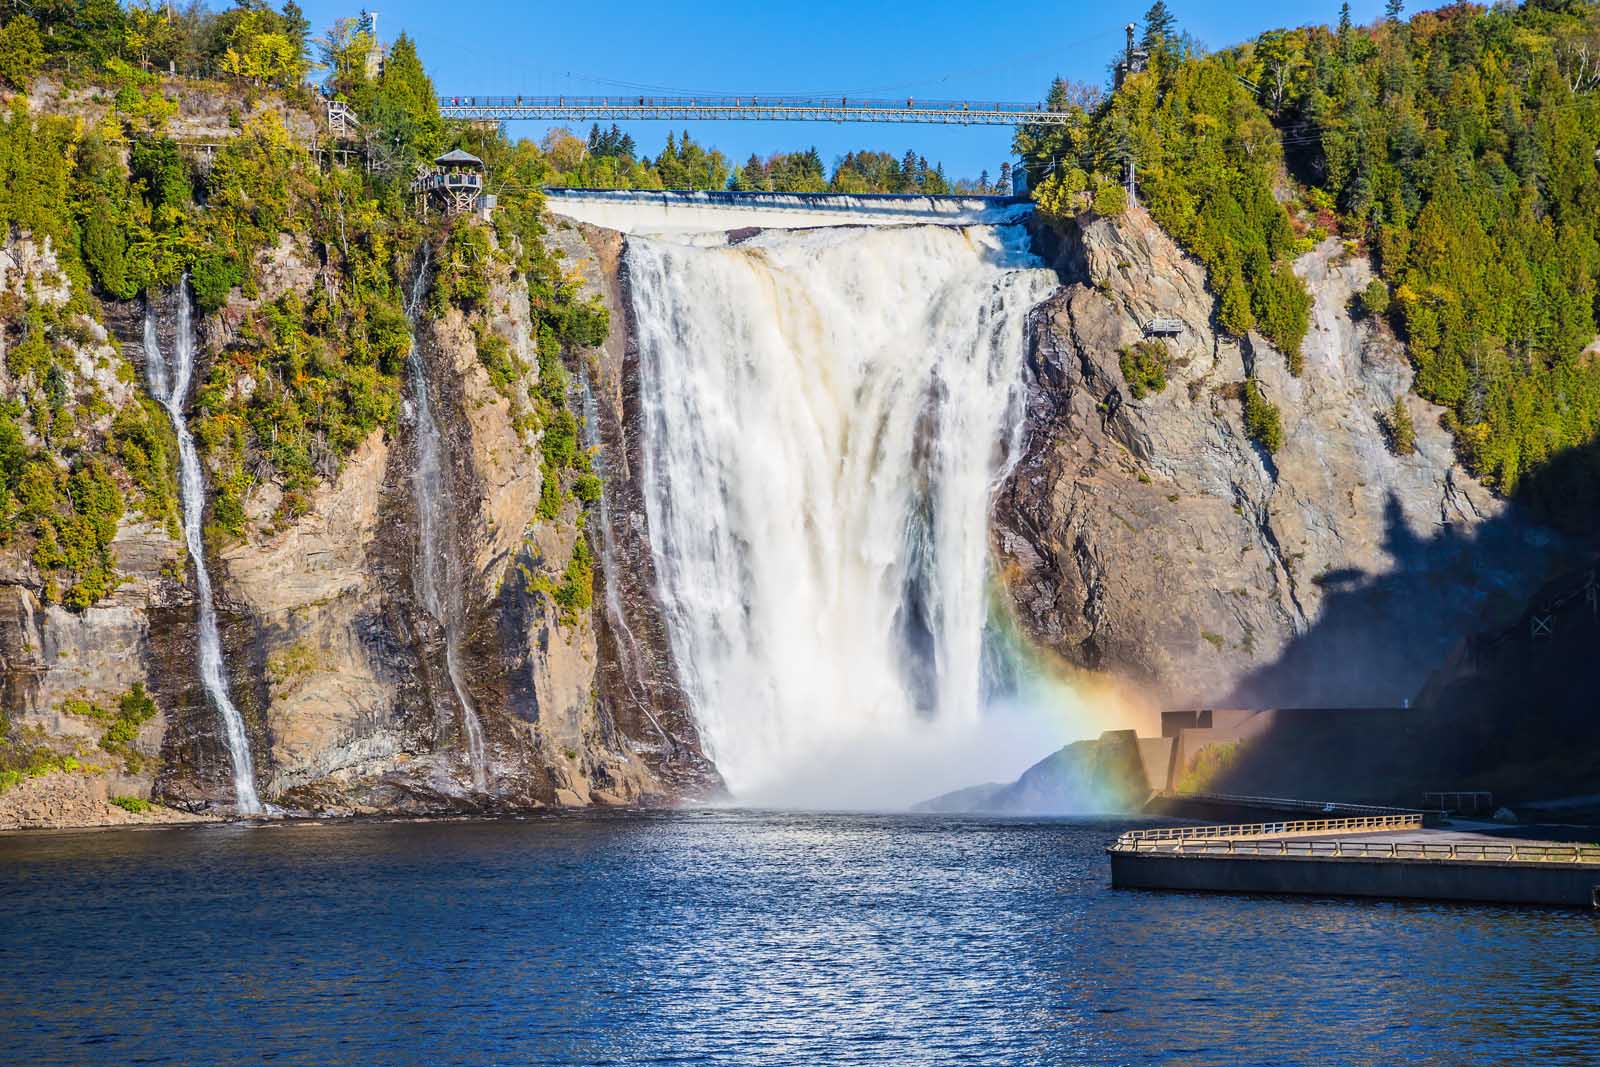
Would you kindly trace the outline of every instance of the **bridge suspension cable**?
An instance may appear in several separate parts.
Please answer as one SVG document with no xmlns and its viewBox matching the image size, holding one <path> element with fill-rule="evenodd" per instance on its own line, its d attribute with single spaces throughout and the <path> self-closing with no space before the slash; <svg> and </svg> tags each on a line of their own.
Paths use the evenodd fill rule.
<svg viewBox="0 0 1600 1067">
<path fill-rule="evenodd" d="M 857 122 L 1008 126 L 1028 124 L 1063 125 L 1076 121 L 1075 111 L 1050 111 L 1046 104 L 963 100 L 957 101 L 878 100 L 849 98 L 737 97 L 618 96 L 600 97 L 532 97 L 441 96 L 439 100 L 440 112 L 446 118 L 485 121 L 532 120 L 555 122 L 624 121 L 690 121 L 713 120 Z"/>
</svg>

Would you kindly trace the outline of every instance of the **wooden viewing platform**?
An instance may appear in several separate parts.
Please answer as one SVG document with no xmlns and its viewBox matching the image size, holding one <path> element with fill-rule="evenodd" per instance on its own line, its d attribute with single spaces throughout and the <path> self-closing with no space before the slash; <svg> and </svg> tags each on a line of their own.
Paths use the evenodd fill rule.
<svg viewBox="0 0 1600 1067">
<path fill-rule="evenodd" d="M 1165 828 L 1124 832 L 1109 848 L 1113 887 L 1255 893 L 1279 893 L 1515 903 L 1600 908 L 1600 845 L 1511 840 L 1471 831 L 1425 829 L 1420 813 L 1232 825 Z"/>
</svg>

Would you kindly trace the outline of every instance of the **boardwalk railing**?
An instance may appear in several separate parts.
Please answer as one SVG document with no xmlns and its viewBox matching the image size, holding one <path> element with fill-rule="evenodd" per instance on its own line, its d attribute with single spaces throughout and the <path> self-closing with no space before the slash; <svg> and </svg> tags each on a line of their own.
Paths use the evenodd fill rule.
<svg viewBox="0 0 1600 1067">
<path fill-rule="evenodd" d="M 1337 837 L 1290 840 L 1294 835 L 1354 833 L 1421 829 L 1423 820 L 1417 814 L 1341 819 L 1125 831 L 1110 848 L 1110 852 L 1155 853 L 1182 856 L 1275 856 L 1324 859 L 1383 859 L 1409 861 L 1482 861 L 1506 863 L 1556 863 L 1600 866 L 1600 845 L 1562 845 L 1475 841 L 1363 841 Z"/>
<path fill-rule="evenodd" d="M 1468 861 L 1557 863 L 1600 866 L 1600 846 L 1533 845 L 1506 843 L 1391 841 L 1354 841 L 1337 838 L 1293 840 L 1280 838 L 1267 840 L 1201 839 L 1170 843 L 1140 842 L 1130 845 L 1120 841 L 1112 849 L 1121 852 L 1157 852 L 1187 856 L 1210 855 L 1275 856 L 1326 859 L 1384 859 L 1410 861 Z"/>
<path fill-rule="evenodd" d="M 1265 837 L 1312 833 L 1393 831 L 1423 828 L 1421 814 L 1402 814 L 1336 819 L 1305 820 L 1247 824 L 1177 827 L 1127 831 L 1120 836 L 1116 847 L 1122 850 L 1135 850 L 1131 844 L 1149 845 L 1212 839 Z"/>
</svg>

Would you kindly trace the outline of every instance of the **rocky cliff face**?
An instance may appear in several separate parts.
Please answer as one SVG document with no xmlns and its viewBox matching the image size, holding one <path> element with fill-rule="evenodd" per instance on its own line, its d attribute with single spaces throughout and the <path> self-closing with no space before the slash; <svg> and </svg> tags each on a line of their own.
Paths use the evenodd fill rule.
<svg viewBox="0 0 1600 1067">
<path fill-rule="evenodd" d="M 623 236 L 615 231 L 561 222 L 549 238 L 582 276 L 586 295 L 600 295 L 611 314 L 608 338 L 586 363 L 586 419 L 607 489 L 599 508 L 597 536 L 603 565 L 597 577 L 595 622 L 601 663 L 594 685 L 597 704 L 658 770 L 663 780 L 684 795 L 701 796 L 721 792 L 722 780 L 701 750 L 697 723 L 682 687 L 656 591 L 656 577 L 642 485 L 643 448 L 638 351 L 623 259 Z"/>
<path fill-rule="evenodd" d="M 1413 695 L 1456 640 L 1498 603 L 1512 604 L 1537 583 L 1561 548 L 1554 536 L 1525 522 L 1457 466 L 1438 409 L 1407 392 L 1412 372 L 1398 343 L 1380 326 L 1352 318 L 1348 303 L 1370 278 L 1370 265 L 1330 238 L 1295 264 L 1316 298 L 1301 376 L 1290 375 L 1285 358 L 1256 336 L 1237 341 L 1217 332 L 1203 271 L 1137 208 L 1118 219 L 1093 218 L 1065 235 L 1044 234 L 1068 283 L 1036 313 L 1029 342 L 1026 447 L 997 501 L 992 535 L 1004 582 L 1025 632 L 1076 665 L 1125 676 L 1158 704 L 1397 704 Z M 1144 324 L 1159 317 L 1182 320 L 1182 331 L 1164 344 L 1170 363 L 1166 388 L 1136 401 L 1122 373 L 1120 353 L 1144 339 Z M 1270 456 L 1251 441 L 1241 420 L 1241 384 L 1251 371 L 1282 414 L 1286 444 Z M 1400 396 L 1418 430 L 1414 454 L 1391 453 L 1380 419 Z"/>
<path fill-rule="evenodd" d="M 579 355 L 585 372 L 569 403 L 583 405 L 608 486 L 602 504 L 588 508 L 569 496 L 554 520 L 537 517 L 542 483 L 538 433 L 518 424 L 478 357 L 474 325 L 503 337 L 528 372 L 510 390 L 525 394 L 539 382 L 526 286 L 498 264 L 476 324 L 454 309 L 421 324 L 417 337 L 443 442 L 442 492 L 448 501 L 445 546 L 462 586 L 461 683 L 484 732 L 487 772 L 483 789 L 473 785 L 459 697 L 448 673 L 444 627 L 417 600 L 416 410 L 408 405 L 397 428 L 373 432 L 290 521 L 280 517 L 278 486 L 262 479 L 246 497 L 246 535 L 210 559 L 234 701 L 244 714 L 262 799 L 286 810 L 414 812 L 505 810 L 551 805 L 646 804 L 706 793 L 719 785 L 680 696 L 675 703 L 662 623 L 655 613 L 642 506 L 631 472 L 627 404 L 633 390 L 618 281 L 582 240 L 567 241 L 586 261 L 588 285 L 613 305 L 613 336 L 603 349 Z M 161 711 L 142 725 L 134 744 L 143 759 L 72 767 L 0 795 L 0 825 L 123 821 L 129 813 L 105 805 L 107 796 L 151 797 L 189 812 L 232 803 L 229 764 L 220 721 L 197 678 L 193 575 L 180 542 L 165 528 L 128 521 L 114 544 L 126 581 L 111 597 L 81 612 L 41 604 L 41 580 L 21 553 L 0 551 L 0 668 L 13 727 L 62 752 L 93 750 L 104 724 L 72 716 L 73 700 L 112 703 L 136 682 L 146 685 Z M 561 612 L 538 580 L 559 578 L 581 537 L 600 559 L 593 610 Z M 321 284 L 304 250 L 285 238 L 260 266 L 256 303 Z M 202 325 L 203 360 L 221 358 L 247 306 L 239 295 Z M 135 372 L 143 369 L 139 306 L 109 312 Z M 138 388 L 134 374 L 123 374 L 112 402 Z M 171 314 L 164 314 L 163 343 L 171 343 Z"/>
<path fill-rule="evenodd" d="M 444 444 L 445 549 L 458 563 L 462 584 L 464 693 L 482 724 L 488 757 L 486 789 L 472 785 L 461 700 L 448 674 L 444 626 L 417 602 L 418 520 L 411 478 L 416 465 L 416 412 L 409 408 L 398 436 L 375 433 L 317 496 L 309 512 L 284 530 L 266 525 L 278 503 L 269 484 L 252 498 L 253 536 L 221 553 L 223 595 L 234 608 L 235 688 L 256 693 L 264 796 L 314 810 L 477 810 L 551 805 L 647 803 L 677 797 L 688 783 L 671 753 L 660 751 L 656 736 L 596 697 L 601 628 L 597 612 L 564 613 L 533 585 L 538 576 L 559 577 L 580 538 L 594 538 L 594 515 L 570 498 L 553 521 L 536 517 L 542 480 L 535 433 L 515 426 L 510 405 L 479 362 L 473 330 L 460 310 L 426 322 L 417 335 Z M 511 389 L 524 393 L 537 385 L 537 363 L 526 289 L 503 269 L 496 268 L 482 326 L 506 340 L 528 371 Z M 619 389 L 604 357 L 586 356 L 601 389 Z M 692 729 L 686 742 L 698 760 Z"/>
</svg>

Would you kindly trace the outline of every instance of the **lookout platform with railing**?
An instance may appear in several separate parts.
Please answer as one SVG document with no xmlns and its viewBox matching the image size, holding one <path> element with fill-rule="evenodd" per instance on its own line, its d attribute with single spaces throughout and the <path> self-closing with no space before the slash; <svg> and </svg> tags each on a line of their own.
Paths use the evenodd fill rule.
<svg viewBox="0 0 1600 1067">
<path fill-rule="evenodd" d="M 1600 845 L 1512 839 L 1470 829 L 1425 829 L 1421 812 L 1245 824 L 1159 828 L 1126 831 L 1109 848 L 1113 887 L 1223 892 L 1375 897 L 1487 902 L 1600 908 Z"/>
</svg>

